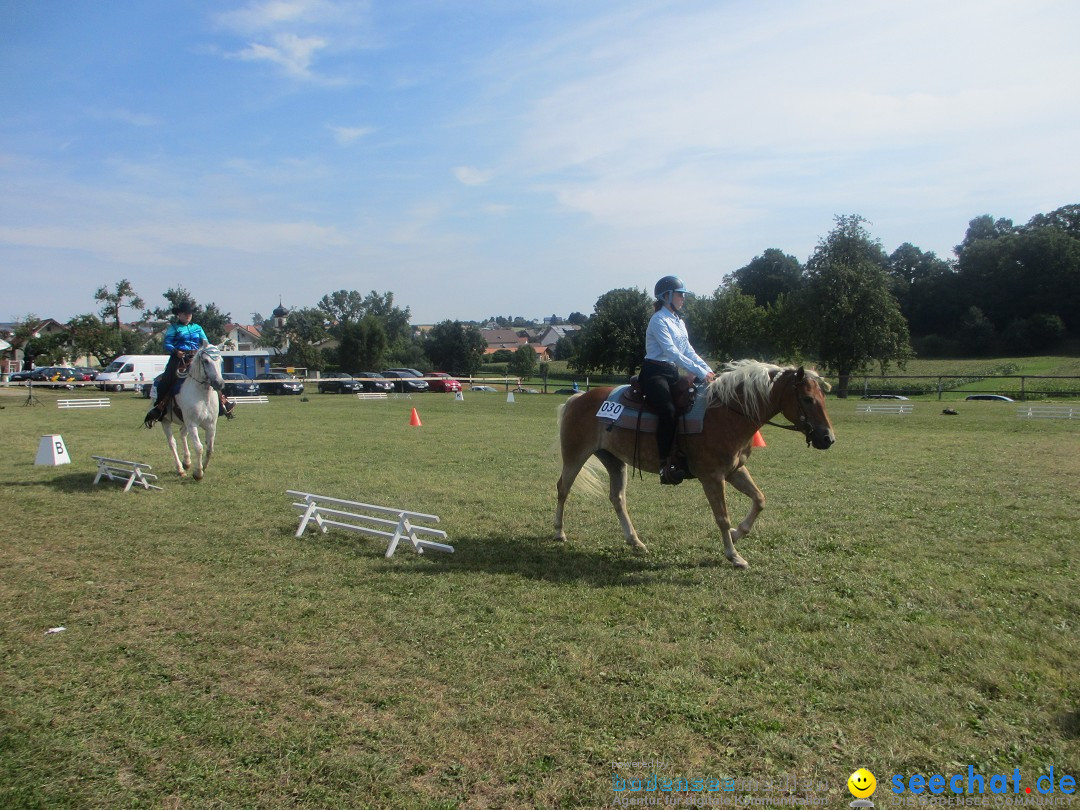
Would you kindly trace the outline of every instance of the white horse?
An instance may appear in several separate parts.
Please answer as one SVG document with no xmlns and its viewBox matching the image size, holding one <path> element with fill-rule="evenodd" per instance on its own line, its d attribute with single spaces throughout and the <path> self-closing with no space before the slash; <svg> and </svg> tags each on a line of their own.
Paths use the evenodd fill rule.
<svg viewBox="0 0 1080 810">
<path fill-rule="evenodd" d="M 161 424 L 174 459 L 177 473 L 181 478 L 186 476 L 185 470 L 191 468 L 191 455 L 189 447 L 189 437 L 196 451 L 195 465 L 192 475 L 195 480 L 201 480 L 213 451 L 219 412 L 219 394 L 224 386 L 221 374 L 221 356 L 217 347 L 204 341 L 189 365 L 187 375 L 177 395 L 169 404 Z M 184 455 L 182 465 L 173 433 L 173 424 L 180 425 L 184 448 Z M 205 435 L 205 451 L 197 429 L 201 427 Z"/>
</svg>

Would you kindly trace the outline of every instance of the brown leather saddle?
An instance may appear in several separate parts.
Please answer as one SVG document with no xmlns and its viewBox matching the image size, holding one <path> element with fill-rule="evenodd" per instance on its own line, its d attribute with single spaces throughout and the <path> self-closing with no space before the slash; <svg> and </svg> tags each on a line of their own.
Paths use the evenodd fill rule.
<svg viewBox="0 0 1080 810">
<path fill-rule="evenodd" d="M 672 392 L 672 397 L 677 417 L 688 413 L 696 402 L 697 387 L 691 379 L 681 375 Z M 655 408 L 647 399 L 640 385 L 639 375 L 635 375 L 630 378 L 629 387 L 625 389 L 620 398 L 620 402 L 627 407 L 638 409 L 650 413 L 655 413 Z"/>
</svg>

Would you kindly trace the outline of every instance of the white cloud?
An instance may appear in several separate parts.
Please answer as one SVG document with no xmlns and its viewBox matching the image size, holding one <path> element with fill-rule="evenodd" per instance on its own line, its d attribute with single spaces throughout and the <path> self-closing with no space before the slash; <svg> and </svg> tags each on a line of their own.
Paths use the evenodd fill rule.
<svg viewBox="0 0 1080 810">
<path fill-rule="evenodd" d="M 475 167 L 462 165 L 454 168 L 453 173 L 459 182 L 467 186 L 478 186 L 483 185 L 489 182 L 493 176 L 492 172 L 479 169 Z"/>
<path fill-rule="evenodd" d="M 364 15 L 368 12 L 370 4 L 366 2 L 333 2 L 329 0 L 259 0 L 247 4 L 241 8 L 219 14 L 216 19 L 223 27 L 245 34 L 254 34 L 286 26 L 308 25 L 334 23 Z"/>
<path fill-rule="evenodd" d="M 340 144 L 347 145 L 372 133 L 376 130 L 371 127 L 348 127 L 328 125 L 328 127 L 334 135 L 335 140 Z"/>
<path fill-rule="evenodd" d="M 247 61 L 268 61 L 279 66 L 291 77 L 302 79 L 311 79 L 315 77 L 310 68 L 314 55 L 327 45 L 326 41 L 318 37 L 302 37 L 292 34 L 283 33 L 275 36 L 273 45 L 253 43 L 243 50 L 232 54 L 236 58 Z"/>
<path fill-rule="evenodd" d="M 656 14 L 661 4 L 637 16 L 622 15 L 536 48 L 536 64 L 522 63 L 507 94 L 527 99 L 519 115 L 520 133 L 511 161 L 516 171 L 550 191 L 562 205 L 608 224 L 633 229 L 647 222 L 710 224 L 753 218 L 756 209 L 790 203 L 780 195 L 810 194 L 842 203 L 855 171 L 868 164 L 878 172 L 903 159 L 908 183 L 930 185 L 926 171 L 945 172 L 932 180 L 964 184 L 971 178 L 948 178 L 955 155 L 993 166 L 1000 161 L 1002 137 L 1023 153 L 1031 142 L 1019 129 L 1043 120 L 1048 128 L 1066 119 L 1074 132 L 1080 94 L 1071 78 L 1080 68 L 1077 52 L 1062 38 L 1079 16 L 1068 4 L 1051 0 L 1030 6 L 1006 2 L 942 4 L 925 0 L 903 3 L 834 1 L 786 3 L 775 15 L 760 7 L 703 4 L 694 13 Z M 536 93 L 523 92 L 531 81 L 540 81 Z M 861 195 L 881 195 L 862 183 Z"/>
</svg>

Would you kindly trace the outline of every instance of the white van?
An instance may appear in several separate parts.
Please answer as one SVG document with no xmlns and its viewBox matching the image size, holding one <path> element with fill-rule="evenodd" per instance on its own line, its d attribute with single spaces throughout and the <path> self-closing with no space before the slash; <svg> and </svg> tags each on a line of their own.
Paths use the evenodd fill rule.
<svg viewBox="0 0 1080 810">
<path fill-rule="evenodd" d="M 123 355 L 116 358 L 96 377 L 95 384 L 102 391 L 138 390 L 143 384 L 149 384 L 163 372 L 169 359 L 169 355 Z"/>
</svg>

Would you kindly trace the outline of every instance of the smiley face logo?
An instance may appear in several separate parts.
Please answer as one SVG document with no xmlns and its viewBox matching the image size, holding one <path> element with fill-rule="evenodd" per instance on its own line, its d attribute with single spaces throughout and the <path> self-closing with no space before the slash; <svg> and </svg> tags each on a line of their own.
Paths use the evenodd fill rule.
<svg viewBox="0 0 1080 810">
<path fill-rule="evenodd" d="M 864 768 L 860 768 L 850 775 L 847 783 L 848 788 L 852 795 L 858 799 L 863 799 L 867 798 L 873 794 L 876 788 L 876 779 L 870 771 Z"/>
</svg>

